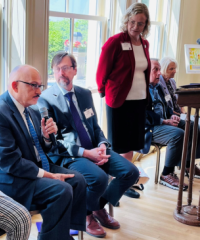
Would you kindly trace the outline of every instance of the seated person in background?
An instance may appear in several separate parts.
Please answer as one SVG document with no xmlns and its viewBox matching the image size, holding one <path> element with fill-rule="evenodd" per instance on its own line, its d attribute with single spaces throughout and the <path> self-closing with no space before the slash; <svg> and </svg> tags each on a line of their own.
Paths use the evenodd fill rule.
<svg viewBox="0 0 200 240">
<path fill-rule="evenodd" d="M 176 88 L 176 83 L 174 77 L 176 73 L 176 70 L 178 66 L 177 62 L 175 59 L 168 57 L 164 57 L 159 61 L 161 68 L 161 72 L 160 79 L 159 83 L 162 87 L 167 105 L 175 112 L 173 113 L 180 116 L 181 113 L 185 113 L 185 111 L 184 107 L 179 107 L 179 105 L 177 103 L 177 95 L 175 94 Z"/>
<path fill-rule="evenodd" d="M 157 59 L 152 59 L 151 62 L 150 85 L 149 89 L 151 98 L 148 107 L 147 111 L 146 128 L 147 132 L 145 137 L 146 139 L 146 143 L 145 148 L 140 151 L 143 153 L 148 153 L 151 143 L 151 141 L 157 143 L 164 145 L 167 145 L 166 153 L 165 164 L 163 171 L 160 178 L 160 183 L 170 188 L 178 190 L 179 184 L 179 180 L 177 176 L 174 172 L 175 166 L 180 166 L 181 164 L 182 151 L 184 134 L 185 125 L 185 121 L 181 120 L 178 116 L 174 115 L 172 110 L 167 104 L 165 100 L 163 92 L 160 85 L 158 84 L 160 75 L 160 65 Z M 193 123 L 191 123 L 190 130 L 190 134 L 186 168 L 189 169 L 190 165 L 191 145 L 192 139 Z M 195 176 L 200 178 L 200 169 L 195 165 Z M 185 183 L 183 189 L 185 191 L 188 187 Z M 198 150 L 200 147 L 199 142 L 198 144 Z"/>
<path fill-rule="evenodd" d="M 86 232 L 91 235 L 97 237 L 104 237 L 106 234 L 102 226 L 112 229 L 117 229 L 121 226 L 117 221 L 108 214 L 104 208 L 105 204 L 109 202 L 115 206 L 125 191 L 137 181 L 139 176 L 139 171 L 133 164 L 118 154 L 109 149 L 110 145 L 99 126 L 97 120 L 96 112 L 94 106 L 92 96 L 90 90 L 73 85 L 73 79 L 77 72 L 77 64 L 73 55 L 64 52 L 54 55 L 52 62 L 52 66 L 56 83 L 51 87 L 45 90 L 42 94 L 38 104 L 41 107 L 46 107 L 49 112 L 49 116 L 51 116 L 57 124 L 58 130 L 57 140 L 63 144 L 74 159 L 64 159 L 60 160 L 59 157 L 51 155 L 51 159 L 57 164 L 79 172 L 85 177 L 87 184 L 87 207 Z M 115 177 L 108 186 L 108 174 Z"/>
<path fill-rule="evenodd" d="M 31 216 L 28 210 L 24 207 L 15 201 L 11 198 L 5 195 L 0 191 L 0 229 L 4 230 L 7 234 L 7 240 L 28 240 L 30 234 L 31 226 Z"/>
<path fill-rule="evenodd" d="M 48 119 L 45 126 L 44 118 L 41 120 L 40 112 L 29 107 L 30 106 L 36 104 L 43 87 L 39 72 L 34 68 L 28 65 L 24 65 L 15 68 L 11 73 L 9 79 L 8 91 L 0 96 L 0 180 L 0 190 L 15 200 L 23 205 L 29 210 L 32 203 L 42 209 L 41 213 L 43 220 L 42 229 L 38 238 L 40 240 L 69 240 L 73 238 L 69 235 L 69 229 L 85 230 L 86 202 L 85 204 L 86 194 L 86 185 L 83 176 L 77 172 L 59 167 L 49 162 L 46 154 L 51 148 L 51 142 L 49 142 L 49 134 L 57 132 L 57 127 L 52 118 Z"/>
</svg>

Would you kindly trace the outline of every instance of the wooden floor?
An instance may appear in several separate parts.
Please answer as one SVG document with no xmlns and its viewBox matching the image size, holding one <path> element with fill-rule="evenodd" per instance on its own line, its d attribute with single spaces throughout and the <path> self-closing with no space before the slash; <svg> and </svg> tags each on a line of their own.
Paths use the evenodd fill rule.
<svg viewBox="0 0 200 240">
<path fill-rule="evenodd" d="M 145 186 L 144 191 L 140 192 L 141 196 L 140 199 L 133 199 L 123 196 L 120 202 L 120 207 L 114 209 L 115 218 L 120 222 L 121 226 L 120 230 L 112 230 L 106 229 L 107 234 L 105 239 L 112 240 L 187 240 L 200 240 L 200 228 L 185 225 L 178 222 L 173 218 L 173 212 L 176 206 L 177 196 L 178 192 L 169 188 L 163 186 L 159 184 L 157 185 L 154 184 L 156 154 L 154 153 L 145 157 L 135 165 L 141 166 L 147 173 L 150 177 L 149 181 Z M 40 215 L 37 215 L 32 218 L 32 228 L 29 240 L 37 240 L 37 230 L 34 222 L 41 221 Z M 200 186 L 200 180 L 196 179 L 194 180 L 193 203 L 197 204 L 198 202 Z M 160 169 L 162 170 L 165 156 L 165 150 L 164 147 L 161 151 L 161 165 Z M 98 238 L 92 237 L 85 233 L 84 234 L 84 240 L 93 240 Z M 184 203 L 186 203 L 187 191 L 184 194 Z M 0 239 L 6 239 L 3 235 Z"/>
</svg>

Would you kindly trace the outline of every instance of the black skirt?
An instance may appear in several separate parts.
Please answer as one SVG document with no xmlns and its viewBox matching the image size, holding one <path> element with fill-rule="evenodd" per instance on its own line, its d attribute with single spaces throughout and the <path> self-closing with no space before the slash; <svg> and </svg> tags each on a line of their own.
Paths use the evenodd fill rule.
<svg viewBox="0 0 200 240">
<path fill-rule="evenodd" d="M 145 116 L 147 101 L 146 99 L 142 100 L 129 100 L 124 102 L 123 105 L 118 108 L 111 108 L 106 104 L 107 119 L 108 135 L 108 139 L 112 145 L 112 150 L 118 153 L 126 153 L 130 151 L 136 151 L 142 149 L 144 146 L 145 124 Z"/>
</svg>

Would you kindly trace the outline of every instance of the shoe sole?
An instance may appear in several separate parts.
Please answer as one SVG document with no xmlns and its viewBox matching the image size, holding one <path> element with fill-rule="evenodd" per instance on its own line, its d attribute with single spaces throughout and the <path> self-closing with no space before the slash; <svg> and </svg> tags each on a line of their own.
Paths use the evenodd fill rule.
<svg viewBox="0 0 200 240">
<path fill-rule="evenodd" d="M 160 180 L 159 182 L 160 184 L 168 187 L 174 190 L 179 190 L 179 187 L 176 187 L 171 185 L 164 181 Z M 183 191 L 186 191 L 188 187 L 183 187 Z"/>
<path fill-rule="evenodd" d="M 119 226 L 113 226 L 102 224 L 100 220 L 98 219 L 99 218 L 94 215 L 95 219 L 99 221 L 101 225 L 101 226 L 105 227 L 109 229 L 116 230 L 114 229 L 118 229 L 121 227 Z"/>
<path fill-rule="evenodd" d="M 194 178 L 200 179 L 200 176 L 198 175 L 194 175 Z"/>
<path fill-rule="evenodd" d="M 86 231 L 86 233 L 90 235 L 91 236 L 99 238 L 104 238 L 106 235 L 106 233 L 102 235 L 95 235 L 90 233 Z"/>
</svg>

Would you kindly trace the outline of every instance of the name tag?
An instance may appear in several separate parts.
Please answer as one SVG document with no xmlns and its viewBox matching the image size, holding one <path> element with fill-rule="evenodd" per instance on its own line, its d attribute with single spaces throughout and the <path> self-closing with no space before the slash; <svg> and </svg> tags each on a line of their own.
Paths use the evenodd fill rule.
<svg viewBox="0 0 200 240">
<path fill-rule="evenodd" d="M 132 50 L 131 48 L 131 44 L 129 43 L 121 43 L 122 47 L 122 49 L 123 51 Z"/>
<path fill-rule="evenodd" d="M 87 119 L 93 116 L 94 116 L 94 113 L 91 107 L 90 109 L 86 109 L 84 112 L 84 114 L 86 118 Z"/>
<path fill-rule="evenodd" d="M 171 99 L 171 98 L 170 94 L 166 95 L 165 98 L 166 102 L 170 101 Z"/>
</svg>

